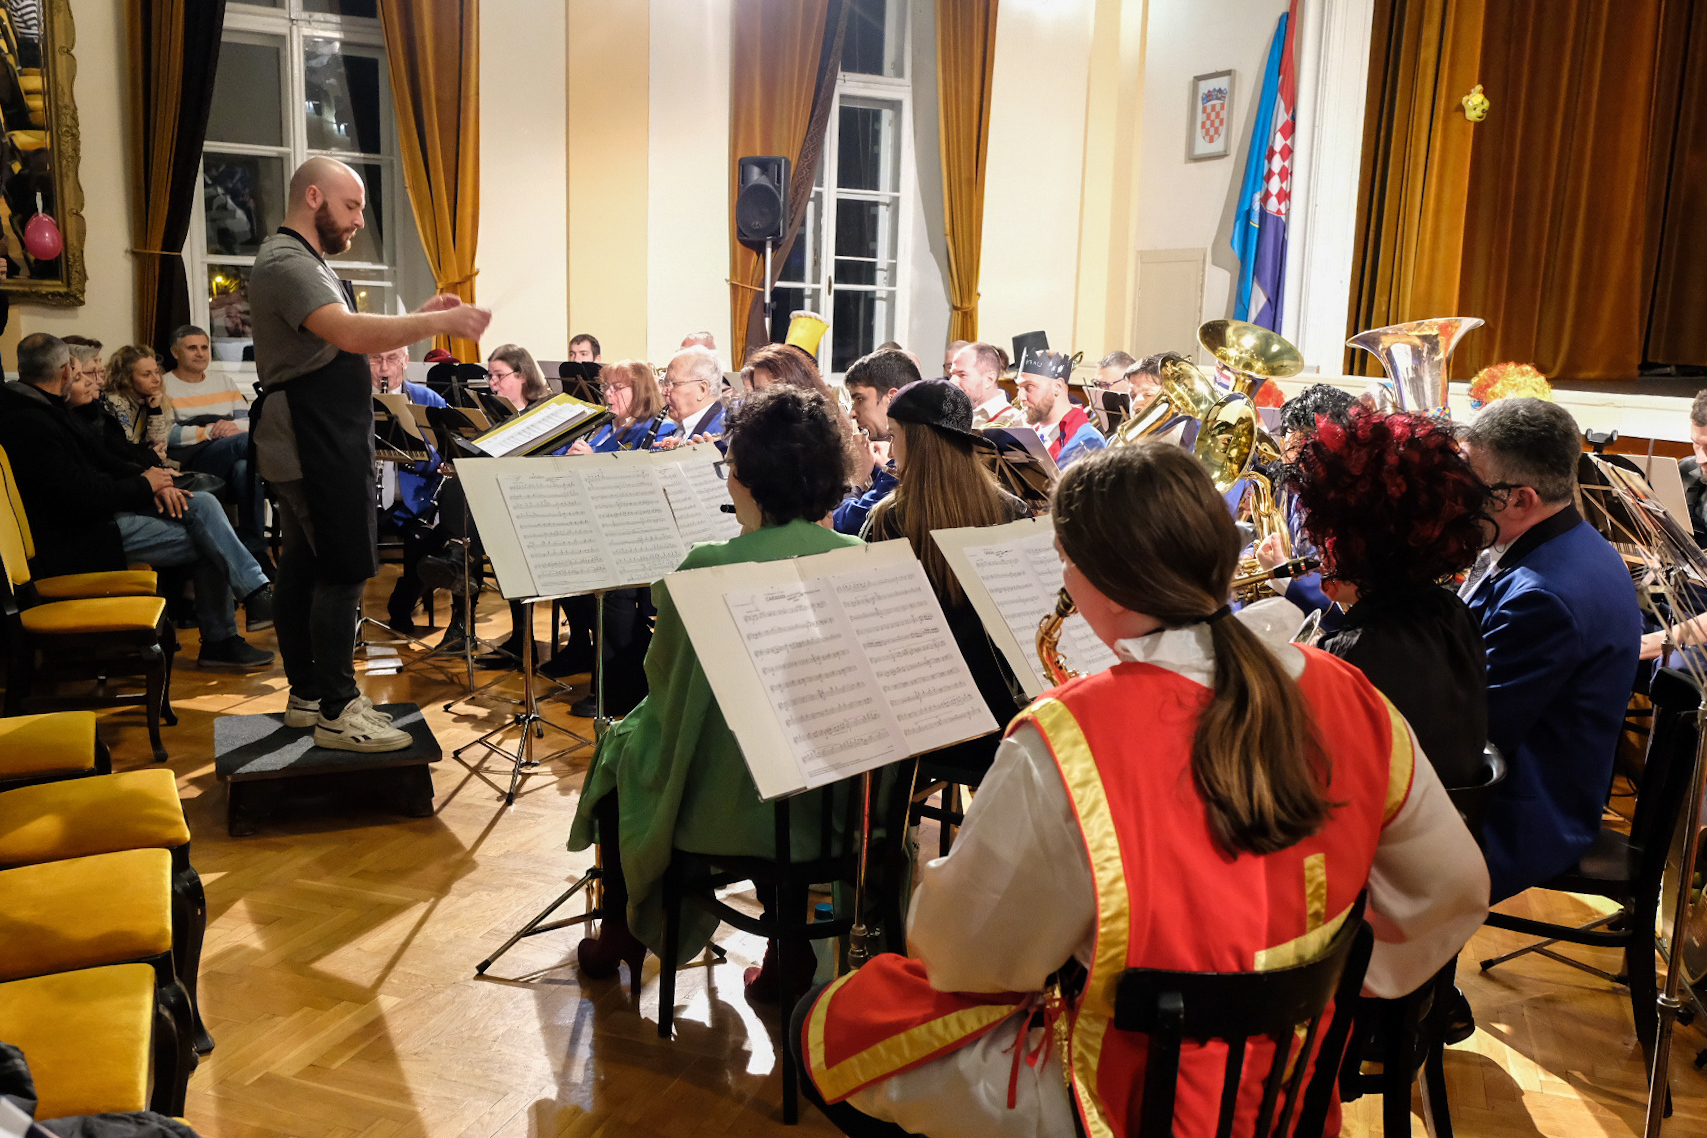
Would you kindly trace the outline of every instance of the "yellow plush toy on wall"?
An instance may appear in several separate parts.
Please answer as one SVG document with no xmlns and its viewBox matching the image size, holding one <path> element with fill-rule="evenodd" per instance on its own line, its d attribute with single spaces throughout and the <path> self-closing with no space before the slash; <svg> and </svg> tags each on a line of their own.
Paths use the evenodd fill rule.
<svg viewBox="0 0 1707 1138">
<path fill-rule="evenodd" d="M 1472 88 L 1470 93 L 1461 99 L 1463 112 L 1467 120 L 1473 123 L 1484 121 L 1490 107 L 1490 102 L 1484 93 L 1482 84 L 1477 84 Z"/>
</svg>

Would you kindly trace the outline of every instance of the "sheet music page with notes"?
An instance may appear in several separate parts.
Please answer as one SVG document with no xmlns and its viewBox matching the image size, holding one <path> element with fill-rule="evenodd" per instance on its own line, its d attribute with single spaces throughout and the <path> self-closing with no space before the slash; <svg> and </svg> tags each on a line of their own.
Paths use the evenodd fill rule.
<svg viewBox="0 0 1707 1138">
<path fill-rule="evenodd" d="M 524 594 L 534 596 L 572 595 L 606 586 L 613 572 L 586 487 L 577 474 L 567 471 L 560 473 L 514 474 L 501 477 L 499 483 L 532 585 Z"/>
<path fill-rule="evenodd" d="M 540 406 L 519 415 L 493 430 L 472 440 L 474 446 L 488 454 L 497 457 L 509 455 L 552 432 L 572 425 L 598 413 L 601 409 L 560 394 Z"/>
<path fill-rule="evenodd" d="M 740 744 L 762 798 L 769 799 L 822 785 L 914 755 L 997 730 L 964 662 L 923 571 L 906 542 L 884 542 L 780 561 L 717 566 L 672 574 L 665 580 L 700 659 L 719 663 L 706 671 L 726 721 Z"/>
<path fill-rule="evenodd" d="M 656 453 L 660 475 L 682 539 L 689 546 L 702 542 L 728 540 L 741 534 L 740 523 L 732 512 L 723 512 L 720 507 L 725 504 L 732 505 L 726 481 L 717 474 L 713 464 L 723 458 L 713 443 L 702 443 Z"/>
<path fill-rule="evenodd" d="M 588 456 L 577 472 L 586 489 L 615 579 L 624 584 L 649 584 L 675 569 L 687 553 L 656 469 L 649 462 L 623 461 L 623 454 Z"/>
<path fill-rule="evenodd" d="M 1054 549 L 1052 520 L 1046 515 L 999 526 L 938 531 L 932 533 L 993 641 L 1031 698 L 1053 686 L 1044 674 L 1035 650 L 1037 627 L 1054 610 L 1062 581 L 1059 557 Z M 1062 658 L 1073 669 L 1088 674 L 1103 670 L 1118 662 L 1112 651 L 1097 638 L 1082 617 L 1076 614 L 1064 623 L 1059 648 Z"/>
</svg>

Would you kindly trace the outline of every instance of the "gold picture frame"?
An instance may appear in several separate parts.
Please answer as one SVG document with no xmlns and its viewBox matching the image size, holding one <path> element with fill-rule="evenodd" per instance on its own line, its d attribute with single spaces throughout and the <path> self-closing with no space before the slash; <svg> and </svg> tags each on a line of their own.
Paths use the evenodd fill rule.
<svg viewBox="0 0 1707 1138">
<path fill-rule="evenodd" d="M 0 286 L 12 301 L 36 304 L 75 306 L 84 304 L 86 283 L 84 200 L 79 178 L 81 139 L 74 93 L 76 72 L 75 29 L 69 0 L 41 0 L 39 28 L 17 27 L 11 6 L 0 0 L 0 244 L 9 264 L 6 280 Z M 25 239 L 31 225 L 46 233 L 50 228 L 34 219 L 43 215 L 60 236 L 61 252 L 49 259 L 36 259 Z"/>
</svg>

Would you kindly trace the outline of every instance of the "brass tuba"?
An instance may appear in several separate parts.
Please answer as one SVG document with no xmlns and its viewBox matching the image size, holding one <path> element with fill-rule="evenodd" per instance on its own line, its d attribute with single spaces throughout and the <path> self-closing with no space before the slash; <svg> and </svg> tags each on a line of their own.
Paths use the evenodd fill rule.
<svg viewBox="0 0 1707 1138">
<path fill-rule="evenodd" d="M 1185 421 L 1203 422 L 1222 395 L 1209 376 L 1194 364 L 1179 359 L 1163 364 L 1160 380 L 1160 390 L 1141 408 L 1119 426 L 1109 440 L 1109 446 L 1128 445 L 1144 438 L 1160 434 Z"/>
<path fill-rule="evenodd" d="M 1293 344 L 1273 331 L 1246 321 L 1216 320 L 1201 324 L 1198 334 L 1200 344 L 1213 355 L 1233 391 L 1253 400 L 1263 385 L 1270 380 L 1295 376 L 1302 371 L 1304 364 L 1301 354 Z"/>
<path fill-rule="evenodd" d="M 1347 341 L 1348 345 L 1366 350 L 1378 358 L 1388 378 L 1388 386 L 1399 411 L 1441 416 L 1450 416 L 1448 360 L 1463 336 L 1484 324 L 1483 319 L 1471 317 L 1447 317 L 1422 320 L 1364 331 Z"/>
</svg>

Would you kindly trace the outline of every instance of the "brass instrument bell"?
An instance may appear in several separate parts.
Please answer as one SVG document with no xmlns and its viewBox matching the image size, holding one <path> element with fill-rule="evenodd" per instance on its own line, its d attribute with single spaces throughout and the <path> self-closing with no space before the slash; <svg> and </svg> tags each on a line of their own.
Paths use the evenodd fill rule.
<svg viewBox="0 0 1707 1138">
<path fill-rule="evenodd" d="M 1347 345 L 1366 350 L 1378 358 L 1387 376 L 1394 403 L 1400 411 L 1441 416 L 1450 415 L 1448 359 L 1464 335 L 1484 324 L 1483 319 L 1471 317 L 1447 317 L 1427 319 L 1364 331 L 1348 340 Z"/>
<path fill-rule="evenodd" d="M 1159 434 L 1186 420 L 1203 422 L 1223 395 L 1206 373 L 1189 361 L 1175 360 L 1163 365 L 1160 377 L 1160 391 L 1119 426 L 1109 440 L 1109 446 L 1128 445 L 1144 438 Z"/>
<path fill-rule="evenodd" d="M 1250 322 L 1224 319 L 1206 322 L 1199 327 L 1199 343 L 1216 358 L 1220 370 L 1226 374 L 1231 390 L 1254 400 L 1257 392 L 1269 379 L 1286 378 L 1299 374 L 1304 366 L 1302 355 L 1293 344 L 1277 333 Z"/>
</svg>

